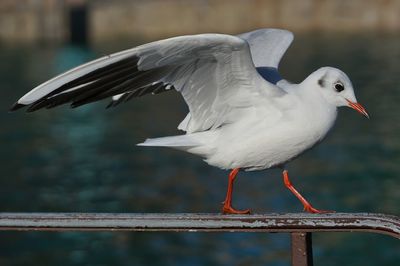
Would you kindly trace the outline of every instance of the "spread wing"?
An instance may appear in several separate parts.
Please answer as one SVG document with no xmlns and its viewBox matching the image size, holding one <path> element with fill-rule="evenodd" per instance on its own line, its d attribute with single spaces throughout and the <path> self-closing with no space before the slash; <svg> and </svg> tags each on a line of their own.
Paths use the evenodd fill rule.
<svg viewBox="0 0 400 266">
<path fill-rule="evenodd" d="M 293 40 L 293 35 L 290 31 L 278 29 L 261 29 L 239 35 L 237 36 L 245 40 L 249 43 L 251 54 L 254 64 L 261 76 L 268 81 L 274 84 L 283 79 L 282 78 L 278 71 L 278 67 L 281 59 L 292 42 Z"/>
<path fill-rule="evenodd" d="M 72 108 L 88 103 L 111 97 L 118 101 L 124 100 L 150 93 L 156 94 L 173 88 L 181 93 L 189 108 L 190 114 L 184 121 L 183 129 L 189 132 L 196 132 L 219 126 L 230 121 L 236 113 L 231 110 L 251 105 L 253 100 L 263 95 L 267 100 L 285 94 L 283 90 L 261 78 L 255 68 L 251 57 L 248 43 L 239 37 L 220 34 L 202 34 L 198 35 L 176 37 L 147 44 L 104 57 L 75 68 L 40 85 L 25 95 L 13 106 L 12 111 L 27 105 L 30 112 L 43 108 L 51 108 L 66 103 L 71 103 Z"/>
</svg>

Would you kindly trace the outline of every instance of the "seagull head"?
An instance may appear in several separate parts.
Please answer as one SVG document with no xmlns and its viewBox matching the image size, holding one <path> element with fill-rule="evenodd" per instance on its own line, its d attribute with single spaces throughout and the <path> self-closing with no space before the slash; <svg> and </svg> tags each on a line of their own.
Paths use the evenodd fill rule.
<svg viewBox="0 0 400 266">
<path fill-rule="evenodd" d="M 346 74 L 340 70 L 332 67 L 322 67 L 316 71 L 311 74 L 306 80 L 315 84 L 312 84 L 319 90 L 326 101 L 333 105 L 337 107 L 346 106 L 351 108 L 357 111 L 369 119 L 369 115 L 365 109 L 361 104 L 357 102 L 354 92 L 352 84 L 350 80 Z"/>
</svg>

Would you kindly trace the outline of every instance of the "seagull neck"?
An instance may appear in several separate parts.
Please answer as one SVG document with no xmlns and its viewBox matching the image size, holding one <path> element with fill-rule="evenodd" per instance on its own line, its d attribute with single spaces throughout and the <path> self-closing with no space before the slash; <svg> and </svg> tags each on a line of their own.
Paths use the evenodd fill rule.
<svg viewBox="0 0 400 266">
<path fill-rule="evenodd" d="M 304 81 L 299 84 L 298 89 L 298 93 L 303 102 L 305 102 L 309 104 L 309 106 L 313 106 L 313 109 L 320 108 L 318 109 L 325 110 L 332 115 L 332 114 L 336 114 L 337 110 L 337 106 L 333 104 L 326 99 L 323 94 L 319 88 L 315 86 L 315 82 L 309 79 L 305 79 Z"/>
<path fill-rule="evenodd" d="M 304 131 L 311 136 L 314 144 L 322 140 L 330 130 L 334 124 L 336 120 L 337 116 L 337 107 L 326 100 L 326 99 L 319 89 L 314 86 L 313 87 L 313 83 L 303 82 L 298 85 L 297 91 L 295 89 L 298 102 L 297 106 L 298 106 L 297 110 L 298 118 L 302 126 Z"/>
</svg>

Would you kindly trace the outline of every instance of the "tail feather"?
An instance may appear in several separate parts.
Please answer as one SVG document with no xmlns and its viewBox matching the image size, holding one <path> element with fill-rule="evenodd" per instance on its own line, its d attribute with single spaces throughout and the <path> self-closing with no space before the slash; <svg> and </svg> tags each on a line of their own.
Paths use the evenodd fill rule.
<svg viewBox="0 0 400 266">
<path fill-rule="evenodd" d="M 202 144 L 189 136 L 191 135 L 179 135 L 177 136 L 173 136 L 163 137 L 159 138 L 147 139 L 142 143 L 138 143 L 137 146 L 150 146 L 169 147 L 180 148 L 185 149 L 195 147 L 200 145 Z"/>
</svg>

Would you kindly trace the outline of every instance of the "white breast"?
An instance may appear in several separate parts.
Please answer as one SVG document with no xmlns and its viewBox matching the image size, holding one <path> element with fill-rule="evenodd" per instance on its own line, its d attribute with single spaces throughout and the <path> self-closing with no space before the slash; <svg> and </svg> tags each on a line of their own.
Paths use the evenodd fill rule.
<svg viewBox="0 0 400 266">
<path fill-rule="evenodd" d="M 244 168 L 248 170 L 259 170 L 281 165 L 311 148 L 323 139 L 332 127 L 336 119 L 337 112 L 335 107 L 327 105 L 322 101 L 315 103 L 310 102 L 306 99 L 300 99 L 294 102 L 291 98 L 290 105 L 286 108 L 282 108 L 282 112 L 273 117 L 269 114 L 263 118 L 263 108 L 254 108 L 248 112 L 254 112 L 234 124 L 229 125 L 220 129 L 214 143 L 214 153 L 208 157 L 206 161 L 211 165 L 226 169 L 239 168 Z"/>
</svg>

